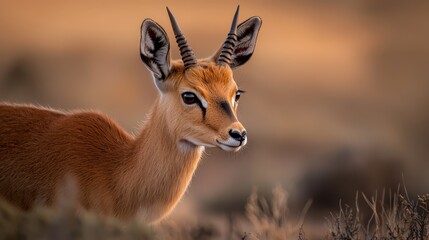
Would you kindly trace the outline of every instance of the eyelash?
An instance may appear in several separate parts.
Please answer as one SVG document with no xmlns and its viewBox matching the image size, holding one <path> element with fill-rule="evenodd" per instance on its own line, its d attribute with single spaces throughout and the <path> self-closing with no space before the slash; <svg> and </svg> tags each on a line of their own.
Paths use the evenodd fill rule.
<svg viewBox="0 0 429 240">
<path fill-rule="evenodd" d="M 246 93 L 245 92 L 244 90 L 237 90 L 235 97 L 235 101 L 238 102 L 238 100 L 239 100 L 242 93 Z"/>
</svg>

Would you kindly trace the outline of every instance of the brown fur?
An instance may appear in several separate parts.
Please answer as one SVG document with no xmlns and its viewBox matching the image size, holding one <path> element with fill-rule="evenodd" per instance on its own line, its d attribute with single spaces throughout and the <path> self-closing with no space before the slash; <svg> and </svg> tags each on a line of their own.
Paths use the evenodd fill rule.
<svg viewBox="0 0 429 240">
<path fill-rule="evenodd" d="M 101 113 L 83 111 L 72 113 L 68 113 L 27 105 L 0 104 L 0 194 L 14 204 L 24 209 L 28 209 L 38 202 L 53 204 L 59 183 L 69 174 L 76 179 L 80 190 L 79 202 L 82 207 L 94 210 L 102 214 L 120 217 L 128 217 L 140 212 L 149 223 L 159 220 L 171 211 L 183 195 L 197 166 L 204 148 L 191 143 L 185 139 L 191 137 L 205 144 L 216 145 L 216 139 L 227 139 L 229 128 L 243 129 L 235 114 L 236 107 L 231 106 L 231 100 L 237 89 L 230 67 L 218 66 L 208 60 L 199 62 L 200 66 L 184 72 L 182 62 L 173 62 L 172 70 L 165 84 L 167 90 L 158 97 L 140 134 L 136 138 L 130 135 L 116 123 Z M 210 106 L 203 120 L 200 108 L 185 106 L 181 98 L 181 93 L 187 89 L 195 90 L 205 98 Z M 235 115 L 229 117 L 218 106 L 218 101 L 228 101 Z"/>
</svg>

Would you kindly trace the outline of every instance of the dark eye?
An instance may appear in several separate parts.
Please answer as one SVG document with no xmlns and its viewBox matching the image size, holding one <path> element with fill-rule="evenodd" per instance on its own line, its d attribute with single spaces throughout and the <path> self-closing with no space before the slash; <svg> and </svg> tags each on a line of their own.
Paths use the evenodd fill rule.
<svg viewBox="0 0 429 240">
<path fill-rule="evenodd" d="M 242 93 L 244 93 L 244 91 L 242 90 L 238 90 L 236 93 L 235 97 L 235 101 L 238 101 L 240 98 Z"/>
<path fill-rule="evenodd" d="M 198 100 L 195 94 L 191 92 L 186 92 L 182 94 L 182 98 L 185 104 L 191 105 L 192 104 L 196 103 Z"/>
</svg>

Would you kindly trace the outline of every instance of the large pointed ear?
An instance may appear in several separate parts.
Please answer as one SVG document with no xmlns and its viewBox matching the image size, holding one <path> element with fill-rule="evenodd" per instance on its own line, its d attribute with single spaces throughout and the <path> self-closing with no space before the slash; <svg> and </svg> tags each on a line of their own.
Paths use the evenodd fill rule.
<svg viewBox="0 0 429 240">
<path fill-rule="evenodd" d="M 234 51 L 231 57 L 231 61 L 230 66 L 233 69 L 238 67 L 242 65 L 248 61 L 251 57 L 253 53 L 255 48 L 258 35 L 262 22 L 261 17 L 255 16 L 250 18 L 242 23 L 237 27 L 237 43 Z M 213 56 L 213 60 L 216 61 L 222 49 L 222 48 Z"/>
<path fill-rule="evenodd" d="M 161 81 L 166 79 L 169 73 L 170 69 L 170 43 L 167 35 L 163 28 L 158 24 L 154 21 L 150 19 L 145 19 L 142 24 L 141 29 L 141 35 L 140 52 L 141 58 L 157 80 Z"/>
</svg>

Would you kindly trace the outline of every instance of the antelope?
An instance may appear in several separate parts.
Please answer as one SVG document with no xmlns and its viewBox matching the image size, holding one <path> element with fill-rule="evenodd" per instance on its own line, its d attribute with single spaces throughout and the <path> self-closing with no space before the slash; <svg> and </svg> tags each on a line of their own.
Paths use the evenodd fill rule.
<svg viewBox="0 0 429 240">
<path fill-rule="evenodd" d="M 141 26 L 140 57 L 152 74 L 154 83 L 159 93 L 138 136 L 133 136 L 104 114 L 91 111 L 64 112 L 36 106 L 5 103 L 0 104 L 0 195 L 8 201 L 25 211 L 40 202 L 47 205 L 53 205 L 57 195 L 57 187 L 67 175 L 73 176 L 79 189 L 77 200 L 80 209 L 92 210 L 100 215 L 127 218 L 138 215 L 147 223 L 156 223 L 169 214 L 183 196 L 206 147 L 217 147 L 227 151 L 237 152 L 247 141 L 247 132 L 237 118 L 238 101 L 243 91 L 238 88 L 233 76 L 232 70 L 246 63 L 253 54 L 262 20 L 255 15 L 237 26 L 239 6 L 235 13 L 227 38 L 219 50 L 211 57 L 197 60 L 171 11 L 167 10 L 180 52 L 181 60 L 170 60 L 170 42 L 164 29 L 152 19 L 145 19 Z"/>
</svg>

